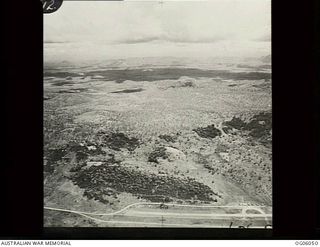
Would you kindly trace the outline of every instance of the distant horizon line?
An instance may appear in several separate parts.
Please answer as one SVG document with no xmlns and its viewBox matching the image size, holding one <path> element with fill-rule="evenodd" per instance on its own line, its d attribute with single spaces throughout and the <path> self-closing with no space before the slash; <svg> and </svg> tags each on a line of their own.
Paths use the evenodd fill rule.
<svg viewBox="0 0 320 247">
<path fill-rule="evenodd" d="M 257 60 L 270 59 L 270 63 L 266 62 L 263 63 L 271 64 L 271 58 L 272 54 L 267 54 L 269 55 L 257 56 L 250 56 L 246 57 L 242 56 L 220 56 L 200 57 L 187 57 L 167 56 L 152 56 L 136 57 L 116 58 L 96 59 L 91 59 L 75 61 L 71 59 L 55 60 L 52 59 L 51 61 L 44 59 L 44 65 L 52 63 L 71 63 L 78 62 L 80 63 L 93 61 L 97 64 L 98 64 L 109 61 L 119 61 L 123 60 L 124 61 L 132 59 L 132 60 L 137 59 L 160 59 L 158 58 L 167 59 L 175 59 L 179 60 L 188 59 L 196 59 L 194 60 L 201 59 L 243 59 L 248 60 L 252 59 Z"/>
<path fill-rule="evenodd" d="M 248 42 L 267 43 L 271 43 L 271 40 L 266 39 L 266 40 L 253 39 L 251 40 L 247 40 L 221 39 L 209 40 L 205 41 L 197 40 L 185 40 L 187 41 L 180 40 L 176 41 L 163 39 L 154 39 L 147 41 L 131 40 L 115 42 L 104 42 L 100 40 L 96 42 L 92 41 L 73 41 L 67 40 L 63 41 L 45 40 L 42 42 L 45 44 L 62 44 L 66 43 L 71 44 L 73 43 L 78 44 L 90 44 L 95 45 L 99 44 L 110 45 L 125 45 L 146 44 L 162 44 L 160 43 L 169 44 L 213 44 L 222 42 L 226 42 L 230 41 L 237 42 L 241 41 Z"/>
</svg>

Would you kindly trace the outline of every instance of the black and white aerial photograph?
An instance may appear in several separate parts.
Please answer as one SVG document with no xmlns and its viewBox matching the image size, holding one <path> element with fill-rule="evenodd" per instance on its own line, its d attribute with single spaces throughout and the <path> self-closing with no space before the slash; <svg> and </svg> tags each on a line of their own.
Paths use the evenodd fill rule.
<svg viewBox="0 0 320 247">
<path fill-rule="evenodd" d="M 43 96 L 44 226 L 49 227 L 109 227 L 218 228 L 272 228 L 272 109 L 271 32 L 271 0 L 213 0 L 195 1 L 149 0 L 141 1 L 126 0 L 122 1 L 64 1 L 57 11 L 44 15 L 43 38 Z"/>
</svg>

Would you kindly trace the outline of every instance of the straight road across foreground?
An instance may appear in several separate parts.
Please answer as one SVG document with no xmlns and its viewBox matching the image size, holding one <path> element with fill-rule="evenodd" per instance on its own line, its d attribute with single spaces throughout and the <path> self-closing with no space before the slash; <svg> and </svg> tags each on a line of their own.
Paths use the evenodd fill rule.
<svg viewBox="0 0 320 247">
<path fill-rule="evenodd" d="M 242 206 L 240 205 L 234 206 L 200 205 L 175 204 L 171 203 L 146 203 L 142 202 L 129 205 L 120 210 L 110 213 L 94 213 L 77 211 L 52 207 L 43 207 L 47 210 L 76 214 L 90 219 L 104 227 L 184 227 L 207 228 L 272 228 L 272 218 L 271 207 L 261 206 Z"/>
</svg>

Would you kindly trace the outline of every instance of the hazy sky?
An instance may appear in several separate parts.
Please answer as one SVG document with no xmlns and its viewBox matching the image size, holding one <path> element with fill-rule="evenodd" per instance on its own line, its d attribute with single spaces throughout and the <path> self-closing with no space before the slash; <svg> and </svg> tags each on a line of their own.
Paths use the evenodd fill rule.
<svg viewBox="0 0 320 247">
<path fill-rule="evenodd" d="M 117 1 L 64 1 L 59 11 L 44 16 L 44 39 L 47 44 L 51 43 L 68 42 L 68 48 L 74 47 L 70 54 L 77 52 L 82 55 L 89 50 L 91 55 L 99 53 L 98 48 L 112 57 L 113 56 L 128 56 L 183 55 L 186 51 L 189 56 L 209 56 L 220 55 L 224 52 L 237 55 L 252 53 L 270 54 L 271 24 L 271 2 L 264 0 L 212 0 L 210 1 L 165 1 L 161 4 L 157 1 Z M 66 50 L 58 50 L 57 53 L 64 54 Z"/>
</svg>

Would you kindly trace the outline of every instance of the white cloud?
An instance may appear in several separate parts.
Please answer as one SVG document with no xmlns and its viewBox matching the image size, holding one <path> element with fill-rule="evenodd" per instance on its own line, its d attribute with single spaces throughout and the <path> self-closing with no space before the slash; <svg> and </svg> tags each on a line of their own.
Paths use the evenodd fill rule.
<svg viewBox="0 0 320 247">
<path fill-rule="evenodd" d="M 141 44 L 145 46 L 156 47 L 161 50 L 168 51 L 168 47 L 179 47 L 183 44 L 190 44 L 190 50 L 197 44 L 203 48 L 217 47 L 216 43 L 225 47 L 234 43 L 247 44 L 242 48 L 247 51 L 247 45 L 252 41 L 256 41 L 261 37 L 267 37 L 271 31 L 271 10 L 270 1 L 260 0 L 214 0 L 210 1 L 165 1 L 161 4 L 157 1 L 114 1 L 65 1 L 59 10 L 52 14 L 45 15 L 44 22 L 44 42 L 72 42 L 111 46 L 122 44 L 124 50 L 131 50 L 134 45 Z M 153 54 L 152 49 L 145 48 Z M 226 48 L 233 50 L 232 46 Z M 270 49 L 268 44 L 265 49 Z M 169 49 L 174 53 L 175 49 Z M 238 49 L 243 49 L 238 45 Z"/>
</svg>

